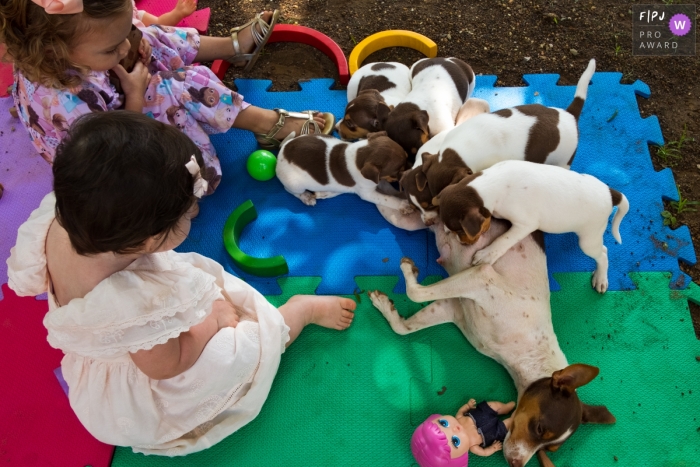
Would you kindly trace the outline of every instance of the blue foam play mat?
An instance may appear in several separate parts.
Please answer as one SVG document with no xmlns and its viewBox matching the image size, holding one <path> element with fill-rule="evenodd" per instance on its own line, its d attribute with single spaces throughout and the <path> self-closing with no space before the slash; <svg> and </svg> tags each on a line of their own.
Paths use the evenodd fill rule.
<svg viewBox="0 0 700 467">
<path fill-rule="evenodd" d="M 262 278 L 245 273 L 235 265 L 223 247 L 222 232 L 227 216 L 244 201 L 252 199 L 259 217 L 243 231 L 239 245 L 243 251 L 254 257 L 284 256 L 289 264 L 289 276 L 317 276 L 322 278 L 317 294 L 351 294 L 356 290 L 355 275 L 396 275 L 402 256 L 412 257 L 421 271 L 421 279 L 429 275 L 446 275 L 435 261 L 439 257 L 432 236 L 428 231 L 407 232 L 393 227 L 382 218 L 375 206 L 349 194 L 318 202 L 315 207 L 309 207 L 285 191 L 277 179 L 265 182 L 255 181 L 246 171 L 247 156 L 258 147 L 252 133 L 232 129 L 225 134 L 212 136 L 223 168 L 223 179 L 215 194 L 203 200 L 201 213 L 194 223 L 189 239 L 180 247 L 179 251 L 196 251 L 217 261 L 265 294 L 279 294 L 276 278 Z M 646 83 L 620 84 L 621 73 L 603 72 L 594 74 L 580 120 L 580 142 L 572 169 L 594 175 L 627 196 L 631 207 L 620 228 L 623 244 L 617 245 L 608 230 L 605 237 L 610 263 L 610 290 L 623 290 L 635 288 L 627 273 L 638 271 L 672 272 L 671 288 L 685 288 L 691 279 L 679 270 L 679 259 L 694 265 L 696 258 L 687 226 L 672 230 L 662 224 L 663 198 L 677 200 L 677 192 L 670 168 L 657 172 L 653 168 L 647 144 L 664 144 L 657 117 L 641 118 L 635 96 L 649 97 L 650 91 Z M 316 79 L 300 83 L 301 92 L 267 92 L 272 83 L 266 80 L 236 80 L 236 86 L 247 102 L 266 108 L 282 108 L 295 111 L 308 109 L 329 111 L 341 119 L 346 103 L 346 90 L 332 90 L 333 79 Z M 525 87 L 494 87 L 496 76 L 477 76 L 474 96 L 488 101 L 492 110 L 533 103 L 566 108 L 573 97 L 575 86 L 557 86 L 559 74 L 524 75 Z M 580 251 L 575 234 L 547 235 L 547 252 L 549 273 L 593 271 L 595 263 Z M 550 275 L 552 291 L 560 287 Z M 395 292 L 405 290 L 401 280 Z"/>
</svg>

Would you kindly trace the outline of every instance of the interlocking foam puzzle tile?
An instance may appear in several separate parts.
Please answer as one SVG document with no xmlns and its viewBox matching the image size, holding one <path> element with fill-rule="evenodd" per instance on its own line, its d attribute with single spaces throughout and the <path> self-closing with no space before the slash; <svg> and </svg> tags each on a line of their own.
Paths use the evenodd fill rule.
<svg viewBox="0 0 700 467">
<path fill-rule="evenodd" d="M 265 257 L 283 254 L 288 261 L 291 276 L 323 276 L 319 293 L 352 293 L 354 276 L 396 274 L 401 256 L 412 256 L 421 270 L 421 279 L 429 275 L 444 275 L 444 271 L 434 262 L 438 255 L 432 236 L 426 232 L 404 232 L 389 225 L 370 204 L 353 195 L 344 195 L 328 200 L 320 200 L 315 207 L 308 207 L 284 190 L 277 179 L 267 182 L 254 181 L 245 171 L 246 158 L 257 146 L 251 133 L 232 130 L 225 134 L 211 137 L 222 163 L 223 179 L 216 193 L 202 202 L 202 212 L 193 227 L 190 240 L 181 246 L 181 251 L 197 251 L 218 261 L 265 293 L 279 293 L 275 280 L 254 277 L 237 269 L 224 250 L 221 234 L 226 217 L 241 203 L 250 197 L 256 206 L 259 218 L 242 233 L 241 249 L 252 256 Z M 669 271 L 673 273 L 672 287 L 683 288 L 691 281 L 679 270 L 678 258 L 693 264 L 696 260 L 687 226 L 672 231 L 661 223 L 662 198 L 676 199 L 677 194 L 671 171 L 654 172 L 647 144 L 663 142 L 657 117 L 640 118 L 635 95 L 649 96 L 648 86 L 638 81 L 631 85 L 620 85 L 621 73 L 596 73 L 589 88 L 587 101 L 580 118 L 580 143 L 572 169 L 592 174 L 624 193 L 630 201 L 631 209 L 621 224 L 622 245 L 617 245 L 608 231 L 605 237 L 610 263 L 610 290 L 622 290 L 634 287 L 627 275 L 630 271 Z M 271 82 L 264 80 L 235 80 L 239 90 L 247 101 L 264 108 L 280 107 L 289 110 L 324 109 L 342 118 L 346 101 L 346 91 L 331 90 L 332 80 L 313 80 L 301 83 L 301 92 L 269 92 Z M 477 76 L 475 96 L 488 100 L 493 110 L 528 103 L 567 107 L 573 97 L 575 86 L 557 86 L 558 75 L 525 75 L 526 87 L 494 88 L 496 76 Z M 548 235 L 548 265 L 551 272 L 593 271 L 595 263 L 580 251 L 575 234 Z M 558 290 L 558 284 L 550 277 L 551 290 Z M 404 291 L 400 283 L 396 292 Z"/>
<path fill-rule="evenodd" d="M 19 298 L 6 285 L 2 285 L 5 298 L 0 303 L 0 347 L 2 354 L 0 361 L 0 373 L 3 379 L 0 388 L 0 465 L 21 467 L 78 466 L 106 467 L 110 465 L 113 447 L 99 442 L 86 431 L 71 409 L 67 398 L 54 374 L 54 369 L 59 365 L 63 355 L 61 351 L 51 348 L 46 340 L 46 331 L 42 322 L 48 306 L 46 301 L 38 301 L 31 297 Z"/>
<path fill-rule="evenodd" d="M 208 8 L 199 9 L 189 16 L 183 19 L 177 26 L 182 27 L 189 27 L 197 29 L 202 35 L 207 31 L 211 13 L 210 8 Z M 136 5 L 139 10 L 144 10 L 152 15 L 159 16 L 172 10 L 176 6 L 177 0 L 137 0 Z"/>
<path fill-rule="evenodd" d="M 43 160 L 31 143 L 27 132 L 19 120 L 12 117 L 7 110 L 14 105 L 11 97 L 0 99 L 0 181 L 4 186 L 4 192 L 0 201 L 0 284 L 7 283 L 7 269 L 6 260 L 9 256 L 10 250 L 16 242 L 18 228 L 29 216 L 32 211 L 38 207 L 41 200 L 51 189 L 52 179 L 50 165 Z"/>
<path fill-rule="evenodd" d="M 431 413 L 453 413 L 469 398 L 509 401 L 517 397 L 508 373 L 496 362 L 478 353 L 453 325 L 437 326 L 405 336 L 397 336 L 363 293 L 353 324 L 347 331 L 338 332 L 313 326 L 306 329 L 285 353 L 269 397 L 258 418 L 217 445 L 205 451 L 182 458 L 162 458 L 132 453 L 128 448 L 116 448 L 112 467 L 213 466 L 407 466 L 415 465 L 410 452 L 410 437 L 415 426 Z M 694 358 L 700 354 L 700 342 L 695 338 L 686 299 L 700 302 L 700 287 L 694 284 L 684 291 L 668 290 L 669 274 L 657 273 L 632 273 L 639 289 L 599 295 L 590 288 L 587 273 L 555 274 L 563 289 L 552 294 L 553 324 L 562 348 L 571 362 L 585 362 L 600 367 L 600 376 L 577 392 L 586 403 L 606 405 L 618 419 L 613 426 L 583 426 L 551 458 L 557 466 L 607 466 L 632 465 L 656 467 L 693 466 L 700 455 L 700 363 Z M 393 292 L 398 277 L 357 277 L 358 289 L 386 291 L 402 314 L 408 317 L 423 306 Z M 277 306 L 294 293 L 312 293 L 321 278 L 281 278 L 282 296 L 267 296 Z M 481 466 L 506 466 L 503 456 L 499 454 L 471 461 Z M 659 411 L 670 412 L 661 417 Z"/>
</svg>

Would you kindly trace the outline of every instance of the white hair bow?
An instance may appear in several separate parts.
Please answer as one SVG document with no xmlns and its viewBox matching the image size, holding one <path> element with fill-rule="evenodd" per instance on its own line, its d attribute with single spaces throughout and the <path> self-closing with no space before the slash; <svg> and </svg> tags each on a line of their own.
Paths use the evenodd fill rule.
<svg viewBox="0 0 700 467">
<path fill-rule="evenodd" d="M 200 198 L 207 192 L 208 188 L 208 182 L 202 178 L 199 166 L 194 155 L 192 155 L 190 160 L 185 166 L 194 179 L 194 187 L 193 192 L 195 197 Z"/>
<path fill-rule="evenodd" d="M 83 11 L 83 0 L 30 0 L 34 3 L 44 8 L 47 14 L 76 14 Z"/>
</svg>

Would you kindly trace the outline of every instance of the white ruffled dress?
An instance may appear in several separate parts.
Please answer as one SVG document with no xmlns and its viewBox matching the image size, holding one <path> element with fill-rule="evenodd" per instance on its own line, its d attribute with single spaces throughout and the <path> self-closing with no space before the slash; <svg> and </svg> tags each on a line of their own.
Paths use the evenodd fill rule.
<svg viewBox="0 0 700 467">
<path fill-rule="evenodd" d="M 183 455 L 208 448 L 253 420 L 260 411 L 267 397 L 288 338 L 288 328 L 278 310 L 253 288 L 228 273 L 216 262 L 195 253 L 182 254 L 171 251 L 143 256 L 128 267 L 104 280 L 83 298 L 59 307 L 52 295 L 46 263 L 45 246 L 48 230 L 54 219 L 55 196 L 50 192 L 19 230 L 17 242 L 8 260 L 9 287 L 21 296 L 33 296 L 48 292 L 49 310 L 44 319 L 49 345 L 66 353 L 61 364 L 63 375 L 69 387 L 70 404 L 82 423 L 98 440 L 112 445 L 131 446 L 135 452 L 172 456 Z M 223 328 L 211 339 L 194 365 L 182 374 L 166 380 L 151 380 L 135 366 L 128 353 L 161 344 L 203 321 L 210 312 L 214 301 L 223 298 L 222 290 L 235 305 L 258 321 L 244 320 L 235 328 Z"/>
</svg>

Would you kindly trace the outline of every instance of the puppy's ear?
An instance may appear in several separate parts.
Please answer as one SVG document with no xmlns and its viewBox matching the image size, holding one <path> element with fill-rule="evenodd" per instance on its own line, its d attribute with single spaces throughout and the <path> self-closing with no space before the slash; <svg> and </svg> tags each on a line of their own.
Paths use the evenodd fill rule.
<svg viewBox="0 0 700 467">
<path fill-rule="evenodd" d="M 427 133 L 428 129 L 429 117 L 427 111 L 423 110 L 415 114 L 412 119 L 415 128 L 419 129 Z"/>
<path fill-rule="evenodd" d="M 573 393 L 575 389 L 588 383 L 598 375 L 599 369 L 593 366 L 584 364 L 573 364 L 561 370 L 555 371 L 552 375 L 551 385 L 553 390 L 559 390 L 565 395 L 569 395 Z"/>
<path fill-rule="evenodd" d="M 431 154 L 425 153 L 422 157 L 422 172 L 426 174 L 432 164 L 436 162 L 438 158 L 438 154 Z"/>
<path fill-rule="evenodd" d="M 616 418 L 609 411 L 605 406 L 593 406 L 581 403 L 582 409 L 582 423 L 608 424 L 612 424 L 616 422 Z"/>
<path fill-rule="evenodd" d="M 471 174 L 471 170 L 463 168 L 458 168 L 454 173 L 452 180 L 450 184 L 455 184 L 462 180 Z"/>
<path fill-rule="evenodd" d="M 417 171 L 415 179 L 416 179 L 416 185 L 419 191 L 421 191 L 421 192 L 425 190 L 427 186 L 427 178 L 424 172 L 420 171 Z"/>
<path fill-rule="evenodd" d="M 384 136 L 388 136 L 387 135 L 386 131 L 377 131 L 379 132 L 375 132 L 369 133 L 367 135 L 367 140 L 370 141 L 378 137 Z"/>
<path fill-rule="evenodd" d="M 440 195 L 439 195 L 432 198 L 431 202 L 433 206 L 439 206 L 440 202 Z"/>
<path fill-rule="evenodd" d="M 371 163 L 365 163 L 360 171 L 363 177 L 369 180 L 374 181 L 377 185 L 380 180 L 380 169 L 375 165 Z"/>
<path fill-rule="evenodd" d="M 384 102 L 379 102 L 377 106 L 376 113 L 377 119 L 372 121 L 373 127 L 379 130 L 383 128 L 391 110 Z"/>
<path fill-rule="evenodd" d="M 460 224 L 467 235 L 471 239 L 473 239 L 472 244 L 482 231 L 484 225 L 488 222 L 490 223 L 490 212 L 488 216 L 484 216 L 482 210 L 476 207 L 470 207 L 460 221 Z"/>
</svg>

